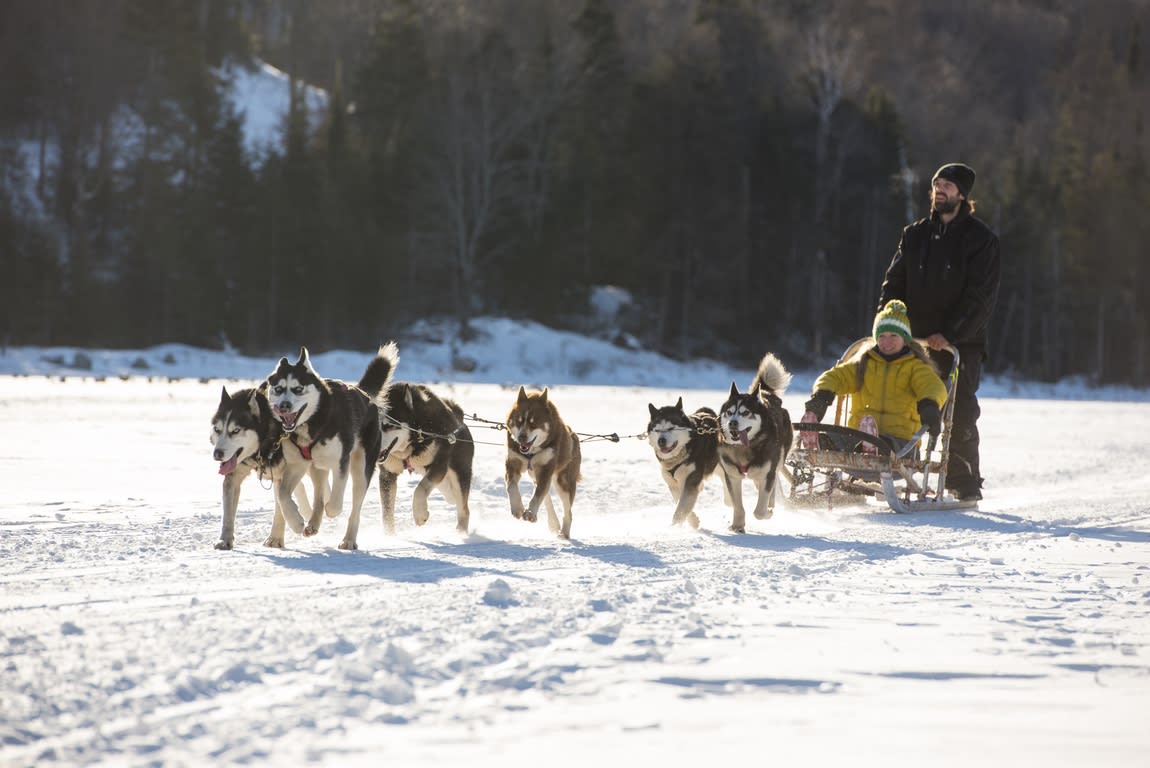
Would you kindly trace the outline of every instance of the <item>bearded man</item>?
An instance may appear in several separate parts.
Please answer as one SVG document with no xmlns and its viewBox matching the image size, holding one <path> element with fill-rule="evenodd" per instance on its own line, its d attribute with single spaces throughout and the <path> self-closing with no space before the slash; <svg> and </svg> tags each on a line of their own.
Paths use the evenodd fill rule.
<svg viewBox="0 0 1150 768">
<path fill-rule="evenodd" d="M 897 250 L 885 274 L 877 309 L 898 298 L 906 304 L 913 336 L 924 340 L 941 371 L 949 371 L 954 360 L 946 348 L 951 345 L 959 352 L 960 364 L 954 410 L 946 485 L 960 501 L 981 501 L 983 478 L 980 472 L 978 419 L 981 411 L 977 398 L 982 366 L 987 356 L 988 323 L 996 301 L 1000 282 L 999 240 L 994 232 L 981 220 L 974 216 L 975 202 L 970 196 L 976 176 L 974 169 L 962 163 L 947 163 L 940 167 L 931 180 L 931 215 L 904 228 Z"/>
</svg>

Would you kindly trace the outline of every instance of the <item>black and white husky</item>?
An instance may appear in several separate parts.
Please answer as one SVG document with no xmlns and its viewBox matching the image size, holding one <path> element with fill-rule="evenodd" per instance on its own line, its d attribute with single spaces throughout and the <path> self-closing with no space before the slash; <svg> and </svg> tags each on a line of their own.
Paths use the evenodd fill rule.
<svg viewBox="0 0 1150 768">
<path fill-rule="evenodd" d="M 382 451 L 380 459 L 380 494 L 385 534 L 393 534 L 398 475 L 405 470 L 423 475 L 411 498 L 414 523 L 421 526 L 429 519 L 428 496 L 437 487 L 456 508 L 458 532 L 467 532 L 469 525 L 469 499 L 474 451 L 474 444 L 461 407 L 452 400 L 439 396 L 424 385 L 407 383 L 391 384 L 387 395 L 388 409 L 382 420 Z"/>
<path fill-rule="evenodd" d="M 313 536 L 319 529 L 304 520 L 289 491 L 312 467 L 332 471 L 331 495 L 324 503 L 318 496 L 314 506 L 331 518 L 340 514 L 348 478 L 352 483 L 352 505 L 344 537 L 338 548 L 356 550 L 362 503 L 379 457 L 381 444 L 380 413 L 386 406 L 384 395 L 399 359 L 396 345 L 392 342 L 381 346 L 357 386 L 320 377 L 311 364 L 306 347 L 302 348 L 295 364 L 283 357 L 267 379 L 268 397 L 273 415 L 282 425 L 287 437 L 282 443 L 285 464 L 283 481 L 278 489 L 279 508 L 269 540 L 271 546 L 282 546 L 285 524 L 298 534 Z"/>
<path fill-rule="evenodd" d="M 281 425 L 274 417 L 264 391 L 256 388 L 240 389 L 231 394 L 223 386 L 220 403 L 211 421 L 211 440 L 214 460 L 219 462 L 219 474 L 223 476 L 222 502 L 223 506 L 222 529 L 216 549 L 231 550 L 234 546 L 236 512 L 242 484 L 253 471 L 270 481 L 276 492 L 275 501 L 278 516 L 278 487 L 283 476 L 284 458 L 280 443 L 284 435 Z M 320 510 L 313 511 L 303 486 L 297 484 L 293 490 L 301 510 L 309 519 L 309 524 L 318 527 Z M 326 474 L 318 471 L 312 474 L 312 481 L 326 484 Z M 326 490 L 323 486 L 316 486 L 319 496 Z"/>
<path fill-rule="evenodd" d="M 691 414 L 685 413 L 681 396 L 675 405 L 658 408 L 649 403 L 650 418 L 647 430 L 647 437 L 659 462 L 662 475 L 676 503 L 671 525 L 678 525 L 685 521 L 695 528 L 699 527 L 699 520 L 693 509 L 705 479 L 713 474 L 718 464 L 718 420 L 714 410 L 704 407 Z"/>
<path fill-rule="evenodd" d="M 733 381 L 728 398 L 719 411 L 720 436 L 719 457 L 729 500 L 734 510 L 730 531 L 745 532 L 745 510 L 742 499 L 742 482 L 744 478 L 751 480 L 759 494 L 753 513 L 757 519 L 768 519 L 773 513 L 777 474 L 791 447 L 793 436 L 790 415 L 782 405 L 781 397 L 791 380 L 791 375 L 778 358 L 768 352 L 762 359 L 749 393 L 740 393 Z"/>
</svg>

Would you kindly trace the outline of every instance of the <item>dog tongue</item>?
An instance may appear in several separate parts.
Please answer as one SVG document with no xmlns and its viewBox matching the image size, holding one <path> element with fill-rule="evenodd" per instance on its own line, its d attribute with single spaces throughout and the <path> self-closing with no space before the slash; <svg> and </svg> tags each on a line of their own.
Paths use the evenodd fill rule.
<svg viewBox="0 0 1150 768">
<path fill-rule="evenodd" d="M 749 447 L 749 428 L 740 432 L 739 432 L 738 436 L 741 443 L 744 447 Z"/>
<path fill-rule="evenodd" d="M 226 475 L 235 470 L 238 463 L 238 454 L 227 461 L 220 463 L 219 474 L 222 475 Z"/>
</svg>

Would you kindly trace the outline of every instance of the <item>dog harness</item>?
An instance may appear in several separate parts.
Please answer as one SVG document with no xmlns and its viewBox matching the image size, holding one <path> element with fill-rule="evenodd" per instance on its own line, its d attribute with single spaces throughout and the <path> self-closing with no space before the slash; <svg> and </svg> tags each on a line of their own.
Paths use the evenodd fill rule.
<svg viewBox="0 0 1150 768">
<path fill-rule="evenodd" d="M 300 452 L 303 458 L 310 461 L 312 458 L 311 451 L 317 441 L 314 441 L 306 445 L 300 445 L 293 434 L 290 439 Z"/>
</svg>

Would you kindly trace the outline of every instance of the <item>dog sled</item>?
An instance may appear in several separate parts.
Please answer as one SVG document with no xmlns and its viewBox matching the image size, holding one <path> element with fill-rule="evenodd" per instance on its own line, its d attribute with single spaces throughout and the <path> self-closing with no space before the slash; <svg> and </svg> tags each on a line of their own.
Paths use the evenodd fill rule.
<svg viewBox="0 0 1150 768">
<path fill-rule="evenodd" d="M 947 399 L 941 411 L 941 428 L 938 437 L 928 436 L 925 425 L 899 450 L 882 437 L 845 426 L 850 409 L 850 394 L 836 397 L 833 423 L 793 423 L 796 441 L 781 470 L 789 485 L 789 500 L 802 504 L 826 504 L 828 508 L 853 502 L 867 503 L 871 498 L 884 503 L 895 513 L 968 509 L 976 508 L 978 501 L 959 501 L 947 492 L 945 484 L 960 359 L 958 351 L 952 346 L 946 349 L 953 355 L 953 364 L 945 376 Z M 852 358 L 870 338 L 865 337 L 853 343 L 838 360 L 842 363 Z M 814 432 L 817 437 L 817 448 L 804 448 L 801 436 Z"/>
</svg>

